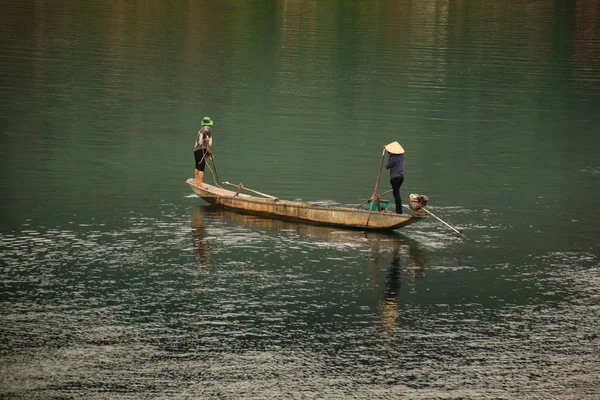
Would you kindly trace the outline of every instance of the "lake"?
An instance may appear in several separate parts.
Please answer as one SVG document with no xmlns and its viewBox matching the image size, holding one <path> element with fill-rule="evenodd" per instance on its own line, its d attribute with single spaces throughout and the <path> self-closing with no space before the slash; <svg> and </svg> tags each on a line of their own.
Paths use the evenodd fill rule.
<svg viewBox="0 0 600 400">
<path fill-rule="evenodd" d="M 278 1 L 90 2 L 36 0 L 4 5 L 0 20 L 1 161 L 0 260 L 2 286 L 0 372 L 0 397 L 9 399 L 268 398 L 370 399 L 596 399 L 600 390 L 600 261 L 600 5 L 594 0 L 469 2 L 463 1 Z M 428 195 L 432 213 L 466 233 L 461 239 L 434 217 L 386 235 L 307 225 L 219 210 L 193 195 L 184 181 L 193 176 L 193 143 L 203 117 L 213 118 L 215 165 L 205 179 L 227 181 L 286 199 L 352 206 L 372 197 L 385 144 L 398 140 L 406 151 L 406 175 L 401 191 L 405 204 L 410 192 Z M 378 191 L 391 188 L 384 168 Z"/>
</svg>

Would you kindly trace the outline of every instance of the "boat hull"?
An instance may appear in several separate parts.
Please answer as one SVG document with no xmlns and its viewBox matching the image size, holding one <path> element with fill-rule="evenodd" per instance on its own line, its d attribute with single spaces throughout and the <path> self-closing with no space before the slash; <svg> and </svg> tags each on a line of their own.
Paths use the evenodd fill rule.
<svg viewBox="0 0 600 400">
<path fill-rule="evenodd" d="M 206 189 L 195 186 L 194 179 L 189 178 L 186 182 L 193 191 L 197 195 L 207 202 L 224 208 L 241 212 L 315 224 L 367 230 L 392 230 L 404 227 L 421 220 L 424 216 L 416 215 L 398 214 L 391 212 L 382 212 L 344 207 L 332 206 L 310 203 L 258 197 L 236 192 L 206 184 Z"/>
</svg>

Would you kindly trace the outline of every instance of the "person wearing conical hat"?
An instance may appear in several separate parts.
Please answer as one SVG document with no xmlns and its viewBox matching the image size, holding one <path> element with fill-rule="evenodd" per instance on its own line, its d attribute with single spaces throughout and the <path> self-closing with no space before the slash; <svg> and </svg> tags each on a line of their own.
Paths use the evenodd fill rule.
<svg viewBox="0 0 600 400">
<path fill-rule="evenodd" d="M 390 183 L 392 187 L 393 194 L 395 201 L 396 208 L 395 212 L 399 214 L 403 214 L 400 191 L 400 188 L 404 180 L 404 150 L 400 144 L 396 141 L 384 146 L 389 156 L 388 160 L 385 168 L 390 170 Z"/>
<path fill-rule="evenodd" d="M 195 167 L 195 185 L 201 188 L 208 188 L 203 183 L 203 179 L 206 162 L 206 158 L 214 159 L 212 152 L 212 133 L 211 126 L 213 125 L 213 121 L 208 117 L 204 117 L 201 123 L 201 128 L 198 132 L 194 147 Z"/>
</svg>

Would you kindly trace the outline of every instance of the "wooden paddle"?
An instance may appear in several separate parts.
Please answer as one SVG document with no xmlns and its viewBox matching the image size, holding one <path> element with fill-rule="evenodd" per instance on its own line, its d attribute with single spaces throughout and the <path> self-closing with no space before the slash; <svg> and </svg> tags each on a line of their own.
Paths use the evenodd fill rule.
<svg viewBox="0 0 600 400">
<path fill-rule="evenodd" d="M 456 235 L 458 236 L 467 236 L 460 231 L 450 225 L 432 213 L 424 207 L 421 207 L 421 209 L 438 220 L 451 229 L 458 234 Z"/>
</svg>

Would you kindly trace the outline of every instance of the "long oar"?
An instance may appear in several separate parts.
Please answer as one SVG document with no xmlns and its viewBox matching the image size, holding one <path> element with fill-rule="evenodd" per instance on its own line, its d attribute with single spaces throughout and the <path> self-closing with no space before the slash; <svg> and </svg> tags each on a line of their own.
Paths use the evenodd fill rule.
<svg viewBox="0 0 600 400">
<path fill-rule="evenodd" d="M 243 184 L 236 185 L 228 182 L 223 182 L 223 184 L 229 185 L 235 187 L 239 188 L 237 189 L 242 189 L 259 195 L 276 200 L 278 200 L 278 198 L 274 196 L 273 196 L 263 193 L 244 187 Z"/>
<path fill-rule="evenodd" d="M 383 163 L 385 156 L 385 145 L 384 147 L 381 158 L 379 170 L 375 187 L 371 200 L 374 200 L 376 197 L 376 195 L 381 174 Z M 368 225 L 373 209 L 372 205 L 370 208 L 368 217 L 365 226 L 365 231 L 368 227 Z"/>
<path fill-rule="evenodd" d="M 432 213 L 424 207 L 421 208 L 421 209 L 427 212 L 427 213 L 435 218 L 451 229 L 458 234 L 456 235 L 458 236 L 467 236 L 460 231 L 450 225 Z"/>
</svg>

